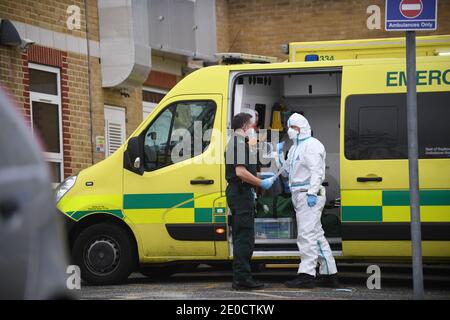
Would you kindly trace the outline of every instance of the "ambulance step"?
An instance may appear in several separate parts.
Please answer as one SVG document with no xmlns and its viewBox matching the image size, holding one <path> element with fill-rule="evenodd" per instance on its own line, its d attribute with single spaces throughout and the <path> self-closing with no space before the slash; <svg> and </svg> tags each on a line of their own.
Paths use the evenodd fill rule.
<svg viewBox="0 0 450 320">
<path fill-rule="evenodd" d="M 298 247 L 296 243 L 297 242 L 291 243 L 260 243 L 256 242 L 255 245 L 255 251 L 282 251 L 293 252 L 298 251 Z M 330 243 L 330 248 L 331 246 L 332 251 L 341 251 L 342 249 L 342 245 L 339 241 L 339 243 Z"/>
<path fill-rule="evenodd" d="M 253 257 L 280 257 L 289 258 L 300 257 L 298 250 L 296 251 L 254 251 L 253 253 Z M 332 253 L 333 256 L 342 256 L 342 251 L 340 250 L 333 250 Z"/>
</svg>

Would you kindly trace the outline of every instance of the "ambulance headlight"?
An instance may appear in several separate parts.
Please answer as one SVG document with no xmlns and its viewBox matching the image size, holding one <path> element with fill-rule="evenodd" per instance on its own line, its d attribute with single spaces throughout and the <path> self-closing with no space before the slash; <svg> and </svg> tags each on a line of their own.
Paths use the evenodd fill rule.
<svg viewBox="0 0 450 320">
<path fill-rule="evenodd" d="M 77 177 L 78 176 L 70 176 L 61 183 L 56 189 L 56 203 L 58 203 L 63 196 L 73 187 L 76 181 Z"/>
</svg>

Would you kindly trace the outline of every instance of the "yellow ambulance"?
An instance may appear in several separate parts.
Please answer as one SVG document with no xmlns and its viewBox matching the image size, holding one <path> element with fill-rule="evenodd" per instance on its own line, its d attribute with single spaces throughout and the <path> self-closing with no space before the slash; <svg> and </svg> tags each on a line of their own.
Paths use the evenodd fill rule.
<svg viewBox="0 0 450 320">
<path fill-rule="evenodd" d="M 65 180 L 57 189 L 57 208 L 66 217 L 73 260 L 81 269 L 83 279 L 91 283 L 104 284 L 124 281 L 134 269 L 150 275 L 176 272 L 179 265 L 229 262 L 233 258 L 232 243 L 225 193 L 226 186 L 224 156 L 232 115 L 245 110 L 258 110 L 260 130 L 267 129 L 268 133 L 283 132 L 283 114 L 301 111 L 309 120 L 315 137 L 323 143 L 327 151 L 326 186 L 328 203 L 325 212 L 339 221 L 338 227 L 328 239 L 338 259 L 364 259 L 406 261 L 411 259 L 406 122 L 406 74 L 404 53 L 389 53 L 389 44 L 384 51 L 369 40 L 364 41 L 370 45 L 355 55 L 341 57 L 341 48 L 352 51 L 353 41 L 342 41 L 338 47 L 319 52 L 309 43 L 300 48 L 298 43 L 290 46 L 295 62 L 281 63 L 224 65 L 203 68 L 187 76 L 173 88 L 119 149 L 108 158 Z M 440 45 L 425 49 L 419 43 L 417 65 L 419 164 L 423 255 L 425 261 L 441 261 L 450 259 L 450 55 L 450 36 L 442 36 Z M 295 225 L 289 218 L 274 217 L 261 221 L 257 228 L 253 261 L 262 263 L 275 262 L 298 262 Z M 180 142 L 179 129 L 189 132 L 200 130 L 202 139 L 189 151 L 177 148 Z M 389 39 L 401 42 L 399 52 L 404 50 L 402 39 Z M 173 154 L 183 157 L 181 161 L 173 161 Z M 261 166 L 261 174 L 269 168 Z M 335 57 L 326 59 L 319 56 Z"/>
</svg>

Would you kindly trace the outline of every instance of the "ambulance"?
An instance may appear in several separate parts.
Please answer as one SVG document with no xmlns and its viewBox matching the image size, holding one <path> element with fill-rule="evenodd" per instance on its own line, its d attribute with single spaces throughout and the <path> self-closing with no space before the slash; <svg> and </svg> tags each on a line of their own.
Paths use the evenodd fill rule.
<svg viewBox="0 0 450 320">
<path fill-rule="evenodd" d="M 242 111 L 257 110 L 259 115 L 259 129 L 267 131 L 266 148 L 275 147 L 268 137 L 275 133 L 283 134 L 286 128 L 285 115 L 294 112 L 302 113 L 310 122 L 314 136 L 324 144 L 327 153 L 325 187 L 328 201 L 323 215 L 337 224 L 325 233 L 337 259 L 407 262 L 411 260 L 406 114 L 406 75 L 404 39 L 387 39 L 305 43 L 293 43 L 288 46 L 290 62 L 221 65 L 204 68 L 189 74 L 173 88 L 116 152 L 104 160 L 66 179 L 57 189 L 57 208 L 66 219 L 73 263 L 80 266 L 83 280 L 95 284 L 117 283 L 126 279 L 132 271 L 139 270 L 147 276 L 168 275 L 187 265 L 228 263 L 233 259 L 232 242 L 227 204 L 224 155 L 232 116 Z M 418 37 L 417 44 L 417 78 L 419 165 L 423 258 L 427 262 L 449 261 L 450 255 L 450 36 Z M 299 255 L 296 242 L 295 217 L 267 216 L 255 223 L 255 248 L 253 258 L 254 263 L 298 263 Z M 202 139 L 190 150 L 176 149 L 182 139 L 176 133 L 180 129 L 191 133 L 199 129 Z M 271 192 L 274 199 L 281 193 L 289 198 L 289 190 Z M 268 204 L 262 206 L 262 213 L 276 211 Z M 261 165 L 259 175 L 274 169 Z M 257 203 L 262 200 L 261 191 L 257 191 Z M 173 161 L 174 154 L 182 157 L 180 161 Z"/>
</svg>

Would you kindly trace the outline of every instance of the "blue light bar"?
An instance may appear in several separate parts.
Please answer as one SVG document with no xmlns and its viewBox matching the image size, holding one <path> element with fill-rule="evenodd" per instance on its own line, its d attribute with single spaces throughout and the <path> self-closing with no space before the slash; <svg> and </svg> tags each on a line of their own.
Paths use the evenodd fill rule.
<svg viewBox="0 0 450 320">
<path fill-rule="evenodd" d="M 311 55 L 306 55 L 305 57 L 305 61 L 317 61 L 319 60 L 319 56 L 316 54 L 309 54 Z"/>
</svg>

